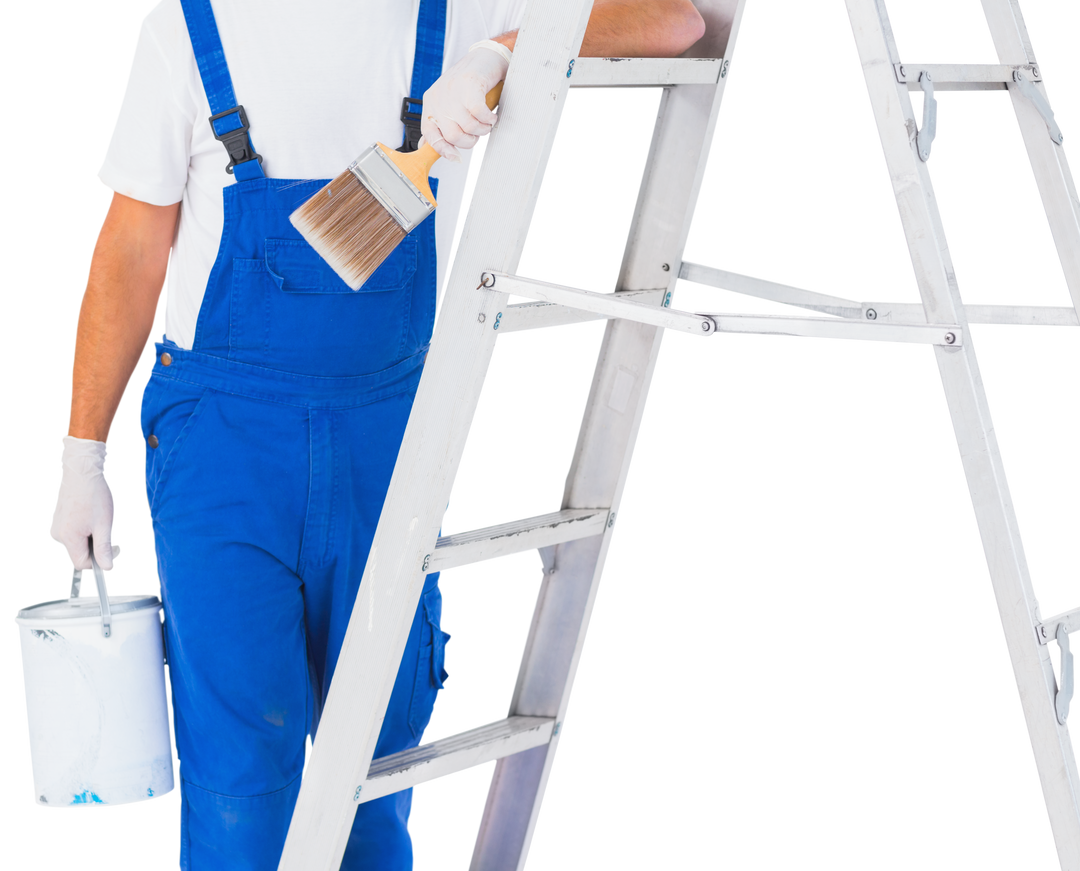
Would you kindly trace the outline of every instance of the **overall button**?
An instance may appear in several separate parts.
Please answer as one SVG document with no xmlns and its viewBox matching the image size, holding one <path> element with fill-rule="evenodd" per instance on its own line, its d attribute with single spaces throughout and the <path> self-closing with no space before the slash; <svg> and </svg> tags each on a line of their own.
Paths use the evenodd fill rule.
<svg viewBox="0 0 1080 871">
<path fill-rule="evenodd" d="M 161 353 L 160 361 L 163 366 L 167 367 L 171 365 L 172 361 L 172 356 L 167 352 Z"/>
<path fill-rule="evenodd" d="M 156 435 L 150 434 L 147 439 L 147 442 L 150 448 L 155 449 L 159 446 L 159 441 Z"/>
</svg>

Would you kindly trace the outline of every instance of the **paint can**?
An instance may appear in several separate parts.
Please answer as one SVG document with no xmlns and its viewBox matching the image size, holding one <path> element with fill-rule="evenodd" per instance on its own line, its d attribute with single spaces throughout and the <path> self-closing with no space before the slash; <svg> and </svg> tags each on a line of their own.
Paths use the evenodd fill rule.
<svg viewBox="0 0 1080 871">
<path fill-rule="evenodd" d="M 161 602 L 154 596 L 107 596 L 103 572 L 94 561 L 98 597 L 79 597 L 82 573 L 76 570 L 69 599 L 43 603 L 20 611 L 15 619 L 20 628 L 35 794 L 39 806 L 57 807 L 128 803 L 161 795 L 173 789 L 172 757 L 165 689 Z"/>
</svg>

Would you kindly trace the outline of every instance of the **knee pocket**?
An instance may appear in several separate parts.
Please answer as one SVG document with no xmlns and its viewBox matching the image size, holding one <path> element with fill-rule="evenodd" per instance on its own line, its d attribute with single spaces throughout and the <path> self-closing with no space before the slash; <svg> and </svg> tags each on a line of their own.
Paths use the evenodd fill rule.
<svg viewBox="0 0 1080 871">
<path fill-rule="evenodd" d="M 409 726 L 414 738 L 419 738 L 429 722 L 437 695 L 448 675 L 445 669 L 445 645 L 451 636 L 441 630 L 441 593 L 437 586 L 425 592 L 421 601 L 421 634 L 419 654 L 409 713 Z"/>
<path fill-rule="evenodd" d="M 301 782 L 300 775 L 280 789 L 259 795 L 237 796 L 220 794 L 192 784 L 182 777 L 181 868 L 193 871 L 215 868 L 228 868 L 234 871 L 251 871 L 275 867 L 280 856 Z"/>
</svg>

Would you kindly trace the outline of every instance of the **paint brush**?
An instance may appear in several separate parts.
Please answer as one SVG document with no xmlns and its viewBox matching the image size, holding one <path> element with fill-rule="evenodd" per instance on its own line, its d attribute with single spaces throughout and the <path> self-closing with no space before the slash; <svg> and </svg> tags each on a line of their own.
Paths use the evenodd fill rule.
<svg viewBox="0 0 1080 871">
<path fill-rule="evenodd" d="M 437 205 L 428 182 L 429 170 L 440 156 L 427 142 L 414 152 L 401 153 L 377 142 L 366 150 L 346 169 L 290 215 L 290 222 L 316 251 L 353 290 L 358 290 L 408 233 L 430 215 Z M 501 81 L 486 95 L 486 103 L 493 111 L 504 87 Z"/>
</svg>

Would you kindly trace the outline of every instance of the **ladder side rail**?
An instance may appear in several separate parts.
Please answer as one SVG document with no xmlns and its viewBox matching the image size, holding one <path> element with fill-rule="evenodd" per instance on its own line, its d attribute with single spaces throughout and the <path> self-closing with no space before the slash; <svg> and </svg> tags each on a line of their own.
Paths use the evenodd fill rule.
<svg viewBox="0 0 1080 871">
<path fill-rule="evenodd" d="M 516 270 L 567 91 L 567 63 L 578 51 L 591 8 L 591 0 L 563 0 L 557 3 L 530 3 L 527 7 L 496 126 L 493 130 L 431 347 L 386 498 L 278 868 L 282 871 L 338 871 L 414 614 L 424 586 L 423 559 L 434 547 L 497 335 L 492 327 L 507 295 L 476 290 L 477 276 L 486 269 Z"/>
<path fill-rule="evenodd" d="M 550 744 L 498 760 L 471 865 L 472 871 L 519 871 L 523 868 L 558 742 L 560 732 L 612 531 L 611 525 L 603 535 L 558 545 L 553 556 L 554 571 L 545 573 L 510 710 L 510 716 L 554 716 L 557 725 Z M 727 77 L 712 85 L 679 86 L 664 93 L 616 290 L 673 289 Z M 614 520 L 658 351 L 662 329 L 626 320 L 611 320 L 607 326 L 565 492 L 563 509 L 611 506 Z M 730 61 L 745 0 L 702 0 L 697 5 L 713 31 L 705 37 Z M 718 22 L 724 27 L 726 41 L 715 43 Z"/>
<path fill-rule="evenodd" d="M 1080 871 L 1080 783 L 1067 727 L 1058 723 L 1055 708 L 1056 682 L 1048 650 L 1037 642 L 1034 629 L 1039 622 L 1037 605 L 972 343 L 968 341 L 961 348 L 934 348 L 965 471 L 1027 723 L 1062 868 Z M 847 0 L 848 10 L 928 322 L 967 324 L 926 164 L 916 154 L 913 133 L 916 123 L 906 85 L 898 84 L 892 69 L 898 58 L 883 0 Z"/>
<path fill-rule="evenodd" d="M 1067 160 L 1064 147 L 1051 139 L 1045 121 L 1032 101 L 1023 96 L 1017 84 L 1010 81 L 1007 85 L 1074 307 L 1080 313 L 1080 200 Z M 982 0 L 982 5 L 1000 61 L 1004 64 L 1037 64 L 1017 0 Z M 1028 75 L 1031 86 L 1045 95 L 1045 83 Z"/>
</svg>

